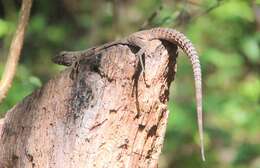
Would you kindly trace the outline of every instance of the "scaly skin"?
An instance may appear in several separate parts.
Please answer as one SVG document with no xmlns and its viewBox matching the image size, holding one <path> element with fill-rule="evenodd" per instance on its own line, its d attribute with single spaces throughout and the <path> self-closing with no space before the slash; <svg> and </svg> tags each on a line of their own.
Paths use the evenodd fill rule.
<svg viewBox="0 0 260 168">
<path fill-rule="evenodd" d="M 203 124 L 202 105 L 202 79 L 200 63 L 199 58 L 197 52 L 195 48 L 189 39 L 183 34 L 174 29 L 164 28 L 162 28 L 158 27 L 160 28 L 155 28 L 148 30 L 141 31 L 129 36 L 128 40 L 130 44 L 137 44 L 141 47 L 143 44 L 144 46 L 144 41 L 158 39 L 165 40 L 175 44 L 179 47 L 186 53 L 188 57 L 191 62 L 194 76 L 195 84 L 196 100 L 197 112 L 197 116 L 199 132 L 201 151 L 202 160 L 205 161 L 204 146 Z"/>
<path fill-rule="evenodd" d="M 188 38 L 183 34 L 174 29 L 164 28 L 154 28 L 149 30 L 145 30 L 138 32 L 132 34 L 126 38 L 117 42 L 108 43 L 103 45 L 99 47 L 95 47 L 84 51 L 74 52 L 63 52 L 57 56 L 54 60 L 54 62 L 59 64 L 66 65 L 71 65 L 76 56 L 77 60 L 79 60 L 83 57 L 88 57 L 114 45 L 121 44 L 125 44 L 139 47 L 140 51 L 137 54 L 139 57 L 146 52 L 146 45 L 147 41 L 158 39 L 165 40 L 175 44 L 179 47 L 186 53 L 188 57 L 191 62 L 194 75 L 195 83 L 196 98 L 197 114 L 197 118 L 199 131 L 201 151 L 202 160 L 205 161 L 204 146 L 203 126 L 202 105 L 202 79 L 200 63 L 199 58 L 197 52 L 195 48 Z M 145 53 L 148 54 L 150 53 Z M 142 60 L 141 61 L 142 64 Z"/>
</svg>

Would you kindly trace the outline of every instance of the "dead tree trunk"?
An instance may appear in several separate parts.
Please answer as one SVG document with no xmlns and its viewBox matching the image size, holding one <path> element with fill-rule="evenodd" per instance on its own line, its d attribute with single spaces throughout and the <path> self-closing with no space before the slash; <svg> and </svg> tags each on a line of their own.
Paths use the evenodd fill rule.
<svg viewBox="0 0 260 168">
<path fill-rule="evenodd" d="M 145 56 L 145 83 L 141 70 L 141 66 L 135 54 L 139 49 L 124 45 L 119 45 L 109 48 L 101 54 L 85 60 L 80 63 L 78 75 L 74 80 L 70 79 L 71 68 L 66 70 L 26 98 L 7 113 L 2 130 L 0 140 L 0 167 L 40 168 L 41 167 L 62 168 L 121 167 L 132 167 L 156 167 L 163 143 L 168 114 L 167 105 L 170 83 L 173 79 L 175 71 L 176 46 L 168 43 L 156 40 L 149 42 L 151 56 Z"/>
</svg>

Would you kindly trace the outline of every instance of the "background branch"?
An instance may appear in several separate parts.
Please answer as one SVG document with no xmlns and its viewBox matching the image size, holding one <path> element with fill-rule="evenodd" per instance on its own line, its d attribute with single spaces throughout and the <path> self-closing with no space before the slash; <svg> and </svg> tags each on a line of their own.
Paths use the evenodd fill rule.
<svg viewBox="0 0 260 168">
<path fill-rule="evenodd" d="M 23 44 L 24 36 L 25 32 L 28 22 L 30 14 L 30 10 L 32 5 L 32 0 L 23 0 L 18 25 L 10 47 L 6 65 L 0 83 L 0 103 L 6 96 L 8 91 L 11 86 L 16 70 L 20 55 Z"/>
</svg>

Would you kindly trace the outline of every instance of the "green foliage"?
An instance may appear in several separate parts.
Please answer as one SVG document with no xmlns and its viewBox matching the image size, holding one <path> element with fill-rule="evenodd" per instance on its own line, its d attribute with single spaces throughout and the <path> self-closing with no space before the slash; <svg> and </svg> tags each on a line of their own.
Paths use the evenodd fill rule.
<svg viewBox="0 0 260 168">
<path fill-rule="evenodd" d="M 260 41 L 257 40 L 256 37 L 249 37 L 248 36 L 244 37 L 241 41 L 241 48 L 243 52 L 251 62 L 256 62 L 260 63 L 259 60 L 260 62 L 260 50 L 258 45 Z"/>
<path fill-rule="evenodd" d="M 164 167 L 194 167 L 259 168 L 260 152 L 259 142 L 260 118 L 260 39 L 259 26 L 253 2 L 259 9 L 260 0 L 193 0 L 191 5 L 188 1 L 173 0 L 169 1 L 154 0 L 134 1 L 123 1 L 115 6 L 109 1 L 99 0 L 94 2 L 88 1 L 40 1 L 35 3 L 19 67 L 12 87 L 7 98 L 0 106 L 1 115 L 26 96 L 41 85 L 41 81 L 45 82 L 62 68 L 51 63 L 51 57 L 61 50 L 77 50 L 84 49 L 116 39 L 138 30 L 145 21 L 157 10 L 157 14 L 148 22 L 148 27 L 161 26 L 173 27 L 184 32 L 191 40 L 199 51 L 203 72 L 206 154 L 207 163 L 201 164 L 198 136 L 192 72 L 190 64 L 182 52 L 178 58 L 178 69 L 171 93 L 169 105 L 170 114 L 162 156 Z M 7 46 L 9 33 L 14 31 L 15 22 L 2 16 L 0 11 L 0 53 L 4 52 L 2 46 Z M 14 16 L 17 12 L 10 2 L 5 8 L 6 14 Z M 118 17 L 114 16 L 115 11 L 121 13 Z M 213 9 L 208 11 L 209 7 Z"/>
<path fill-rule="evenodd" d="M 27 68 L 22 65 L 20 65 L 17 70 L 17 72 L 11 88 L 8 94 L 8 95 L 4 101 L 4 103 L 0 104 L 0 116 L 3 116 L 5 112 L 13 106 L 13 105 L 22 100 L 22 98 L 30 94 L 34 90 L 42 85 L 40 79 L 30 73 Z M 2 74 L 3 70 L 3 67 L 0 63 L 0 71 Z"/>
<path fill-rule="evenodd" d="M 6 33 L 7 35 L 8 29 L 8 23 L 5 21 L 0 19 L 0 38 L 4 36 Z"/>
<path fill-rule="evenodd" d="M 249 1 L 243 0 L 230 0 L 226 2 L 221 6 L 214 10 L 211 14 L 217 19 L 226 21 L 230 21 L 239 19 L 243 19 L 244 21 L 248 21 L 252 22 L 254 21 L 254 17 L 253 13 L 252 8 L 249 3 Z"/>
</svg>

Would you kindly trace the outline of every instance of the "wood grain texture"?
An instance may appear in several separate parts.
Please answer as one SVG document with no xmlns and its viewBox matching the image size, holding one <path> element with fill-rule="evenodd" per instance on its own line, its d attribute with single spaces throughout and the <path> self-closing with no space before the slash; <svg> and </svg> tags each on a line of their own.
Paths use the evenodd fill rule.
<svg viewBox="0 0 260 168">
<path fill-rule="evenodd" d="M 125 45 L 117 45 L 109 48 L 100 54 L 80 62 L 79 71 L 75 79 L 70 79 L 70 68 L 66 70 L 37 90 L 18 104 L 7 113 L 0 138 L 0 167 L 24 167 L 29 168 L 50 167 L 54 168 L 62 167 L 67 168 L 78 167 L 82 168 L 101 167 L 156 167 L 162 147 L 167 123 L 168 113 L 167 106 L 170 84 L 174 77 L 175 71 L 176 46 L 165 42 L 154 40 L 148 43 L 151 56 L 145 56 L 145 64 L 146 84 L 141 74 L 141 68 L 138 59 L 135 55 L 138 49 Z"/>
</svg>

